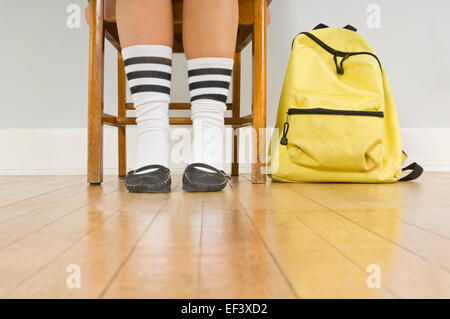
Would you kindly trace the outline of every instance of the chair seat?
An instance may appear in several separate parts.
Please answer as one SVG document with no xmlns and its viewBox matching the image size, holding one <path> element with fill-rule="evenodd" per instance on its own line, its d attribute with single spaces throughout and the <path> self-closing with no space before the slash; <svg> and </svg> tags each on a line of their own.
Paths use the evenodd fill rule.
<svg viewBox="0 0 450 319">
<path fill-rule="evenodd" d="M 248 45 L 252 38 L 253 24 L 253 0 L 239 0 L 239 24 L 236 48 L 236 52 L 239 52 Z M 105 5 L 105 13 L 104 17 L 105 23 L 105 36 L 108 40 L 117 50 L 121 50 L 118 33 L 116 22 L 116 0 L 105 0 L 104 7 Z M 183 46 L 182 35 L 183 0 L 172 0 L 173 6 L 174 28 L 174 47 L 173 49 L 175 53 L 180 53 L 184 52 Z M 272 0 L 268 0 L 268 4 L 270 4 Z"/>
</svg>

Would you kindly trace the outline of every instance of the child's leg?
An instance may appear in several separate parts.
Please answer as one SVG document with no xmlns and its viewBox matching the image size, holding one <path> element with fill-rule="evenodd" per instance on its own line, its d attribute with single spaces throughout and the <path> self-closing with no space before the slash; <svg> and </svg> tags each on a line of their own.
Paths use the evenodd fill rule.
<svg viewBox="0 0 450 319">
<path fill-rule="evenodd" d="M 172 0 L 117 0 L 117 21 L 122 51 L 129 85 L 136 109 L 137 123 L 137 154 L 134 166 L 135 169 L 154 164 L 168 167 L 169 157 L 169 135 L 168 106 L 170 99 L 170 89 L 172 56 L 173 34 Z M 138 173 L 145 173 L 149 171 L 142 171 Z"/>
<path fill-rule="evenodd" d="M 226 108 L 226 99 L 228 95 L 236 43 L 239 11 L 238 0 L 184 0 L 183 34 L 184 48 L 188 60 L 189 80 L 192 108 L 192 116 L 194 131 L 192 147 L 191 163 L 205 163 L 220 170 L 224 169 L 223 157 L 224 119 Z"/>
</svg>

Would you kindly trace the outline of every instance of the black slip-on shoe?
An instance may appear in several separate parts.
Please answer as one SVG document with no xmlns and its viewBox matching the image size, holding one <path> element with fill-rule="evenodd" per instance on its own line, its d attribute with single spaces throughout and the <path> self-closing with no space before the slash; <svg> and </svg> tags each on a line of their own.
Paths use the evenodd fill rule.
<svg viewBox="0 0 450 319">
<path fill-rule="evenodd" d="M 125 178 L 125 185 L 128 191 L 132 193 L 166 193 L 171 191 L 171 181 L 170 170 L 164 166 L 158 165 L 149 165 L 129 172 Z M 139 173 L 151 169 L 157 169 L 151 172 L 139 174 Z"/>
<path fill-rule="evenodd" d="M 221 171 L 209 165 L 200 163 L 195 163 L 187 166 L 183 175 L 183 190 L 187 192 L 215 192 L 223 190 L 231 178 L 223 171 Z M 208 172 L 197 168 L 205 168 L 214 172 Z"/>
</svg>

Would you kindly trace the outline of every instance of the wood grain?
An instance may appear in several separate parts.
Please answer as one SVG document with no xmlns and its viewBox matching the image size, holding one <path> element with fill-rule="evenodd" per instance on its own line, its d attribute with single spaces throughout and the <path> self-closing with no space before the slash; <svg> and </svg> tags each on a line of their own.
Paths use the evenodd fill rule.
<svg viewBox="0 0 450 319">
<path fill-rule="evenodd" d="M 125 68 L 123 58 L 121 52 L 118 52 L 117 66 L 118 70 L 118 117 L 126 117 L 126 79 Z M 127 163 L 126 140 L 126 126 L 118 127 L 118 175 L 121 177 L 125 177 L 127 173 Z"/>
<path fill-rule="evenodd" d="M 172 110 L 190 110 L 191 106 L 191 104 L 189 103 L 170 103 L 169 105 L 169 109 Z M 129 110 L 135 110 L 134 104 L 132 103 L 127 103 L 126 105 L 126 109 Z M 227 106 L 227 110 L 232 110 L 232 103 L 227 103 L 226 106 Z"/>
<path fill-rule="evenodd" d="M 254 19 L 253 44 L 253 132 L 254 130 L 253 144 L 252 183 L 266 183 L 266 166 L 265 162 L 266 154 L 265 136 L 266 122 L 266 87 L 267 83 L 266 56 L 267 47 L 266 40 L 266 27 L 267 22 L 266 20 L 267 0 L 254 0 Z"/>
<path fill-rule="evenodd" d="M 232 115 L 232 119 L 237 120 L 240 116 L 240 110 L 241 88 L 241 53 L 239 52 L 235 54 L 234 62 L 233 75 L 233 92 Z M 233 148 L 232 159 L 231 176 L 238 176 L 239 174 L 239 126 L 233 126 Z"/>
<path fill-rule="evenodd" d="M 103 119 L 103 123 L 108 124 L 113 126 L 136 125 L 136 117 L 129 117 L 121 118 L 113 116 L 108 114 L 104 114 Z M 237 127 L 242 127 L 246 126 L 251 125 L 253 118 L 251 114 L 246 116 L 240 117 L 236 119 L 227 117 L 225 120 L 225 125 L 231 125 Z M 170 125 L 192 125 L 192 121 L 190 117 L 170 117 L 169 120 Z"/>
<path fill-rule="evenodd" d="M 90 5 L 91 12 L 90 13 L 90 38 L 89 61 L 89 79 L 88 83 L 89 87 L 88 100 L 88 174 L 87 179 L 90 184 L 98 184 L 103 182 L 103 127 L 102 123 L 103 107 L 104 81 L 104 23 L 103 25 L 104 16 L 103 12 L 104 4 L 103 0 L 91 0 Z"/>
<path fill-rule="evenodd" d="M 20 192 L 20 185 L 26 185 L 26 191 L 36 195 L 0 209 L 0 296 L 14 298 L 449 298 L 450 222 L 447 191 L 450 183 L 450 173 L 427 173 L 417 182 L 384 185 L 251 183 L 251 176 L 234 177 L 229 187 L 219 193 L 186 193 L 181 190 L 181 176 L 174 174 L 172 194 L 129 194 L 118 177 L 106 176 L 103 186 L 90 187 L 83 183 L 84 176 L 36 177 L 0 177 L 0 186 L 10 185 Z M 80 289 L 69 289 L 66 284 L 67 266 L 75 263 L 81 267 L 82 285 Z M 366 283 L 369 274 L 366 267 L 375 263 L 381 268 L 381 288 L 369 289 Z M 66 184 L 66 188 L 59 188 L 58 183 Z"/>
</svg>

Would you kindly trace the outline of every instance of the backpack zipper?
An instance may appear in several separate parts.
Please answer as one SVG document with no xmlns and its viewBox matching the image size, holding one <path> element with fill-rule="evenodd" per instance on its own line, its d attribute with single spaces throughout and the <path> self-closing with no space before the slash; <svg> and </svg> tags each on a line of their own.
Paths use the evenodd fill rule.
<svg viewBox="0 0 450 319">
<path fill-rule="evenodd" d="M 318 38 L 312 34 L 308 32 L 301 32 L 295 37 L 292 43 L 292 49 L 297 36 L 302 34 L 307 36 L 325 50 L 334 56 L 333 60 L 336 66 L 337 73 L 340 75 L 344 75 L 344 70 L 343 65 L 344 61 L 348 59 L 349 57 L 359 55 L 370 55 L 376 59 L 382 72 L 382 66 L 380 61 L 376 55 L 370 52 L 363 51 L 359 52 L 346 52 L 337 50 L 329 46 Z M 336 57 L 343 57 L 339 65 Z"/>
<path fill-rule="evenodd" d="M 379 117 L 384 118 L 384 112 L 380 111 L 365 111 L 347 110 L 327 109 L 323 108 L 301 109 L 296 108 L 292 108 L 287 111 L 288 116 L 291 115 L 305 114 L 336 115 L 359 116 L 364 116 Z"/>
<path fill-rule="evenodd" d="M 287 134 L 289 130 L 290 125 L 289 124 L 289 115 L 330 115 L 353 116 L 364 116 L 373 117 L 384 118 L 384 112 L 380 111 L 365 111 L 345 110 L 327 109 L 323 108 L 303 109 L 292 108 L 287 111 L 287 115 L 286 120 L 283 126 L 283 134 L 279 144 L 284 145 L 288 144 Z"/>
</svg>

